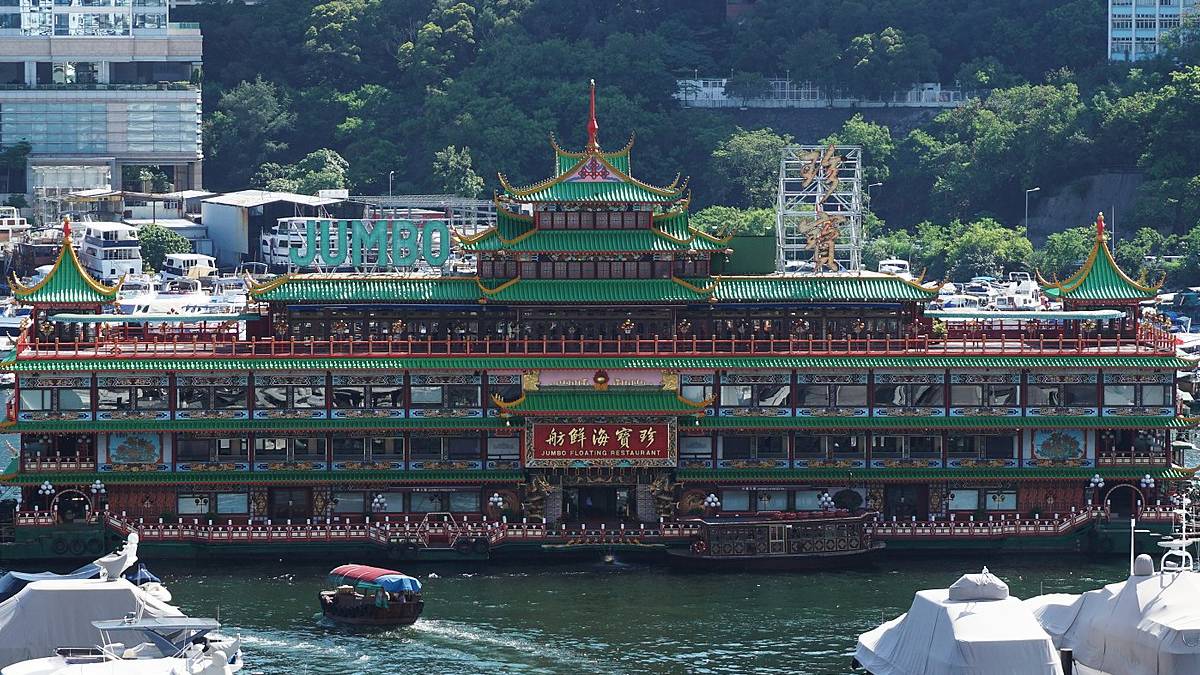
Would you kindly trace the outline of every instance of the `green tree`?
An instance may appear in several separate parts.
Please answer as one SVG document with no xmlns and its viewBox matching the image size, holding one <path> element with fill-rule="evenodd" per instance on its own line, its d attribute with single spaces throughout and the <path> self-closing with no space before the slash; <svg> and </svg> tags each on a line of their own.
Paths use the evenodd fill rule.
<svg viewBox="0 0 1200 675">
<path fill-rule="evenodd" d="M 280 92 L 279 86 L 265 80 L 260 76 L 253 82 L 242 82 L 221 96 L 217 108 L 206 126 L 205 144 L 209 174 L 216 179 L 209 182 L 219 189 L 239 189 L 246 184 L 255 168 L 288 147 L 281 139 L 285 130 L 294 123 L 296 116 L 290 109 L 290 99 Z"/>
<path fill-rule="evenodd" d="M 960 86 L 968 90 L 984 91 L 1015 86 L 1020 84 L 1020 77 L 1008 70 L 1000 60 L 993 56 L 983 56 L 963 63 L 956 72 L 955 79 Z"/>
<path fill-rule="evenodd" d="M 711 206 L 690 215 L 689 224 L 694 228 L 718 236 L 726 236 L 731 234 L 750 235 L 767 235 L 773 233 L 776 223 L 776 210 L 771 208 L 742 209 L 724 206 Z"/>
<path fill-rule="evenodd" d="M 192 249 L 190 242 L 180 235 L 154 222 L 140 227 L 138 233 L 144 266 L 149 270 L 161 270 L 164 259 L 167 255 L 184 253 L 190 253 Z"/>
<path fill-rule="evenodd" d="M 433 172 L 441 181 L 441 188 L 446 192 L 464 197 L 475 198 L 482 192 L 484 185 L 484 179 L 476 174 L 472 167 L 470 148 L 465 146 L 460 150 L 451 145 L 435 153 Z"/>
<path fill-rule="evenodd" d="M 347 187 L 348 162 L 333 150 L 323 148 L 307 154 L 300 162 L 293 165 L 282 165 L 274 163 L 263 164 L 254 178 L 254 183 L 267 190 L 313 195 L 324 189 L 341 189 Z"/>
<path fill-rule="evenodd" d="M 1046 242 L 1032 255 L 1031 265 L 1046 279 L 1065 279 L 1076 272 L 1085 261 L 1094 242 L 1095 230 L 1091 225 L 1069 229 L 1048 235 Z"/>
<path fill-rule="evenodd" d="M 842 53 L 836 35 L 827 30 L 817 29 L 804 32 L 785 52 L 784 63 L 793 80 L 798 82 L 807 81 L 815 84 L 822 89 L 827 97 L 831 97 L 839 82 L 844 76 Z"/>
<path fill-rule="evenodd" d="M 765 208 L 773 205 L 776 201 L 779 171 L 784 148 L 793 141 L 790 135 L 779 135 L 769 128 L 749 131 L 740 128 L 716 147 L 712 154 L 713 170 L 723 180 L 725 188 L 723 196 L 726 204 L 742 207 L 752 207 Z"/>
<path fill-rule="evenodd" d="M 748 100 L 767 98 L 771 93 L 771 85 L 769 80 L 759 73 L 737 72 L 727 79 L 724 88 L 724 93 L 728 96 L 739 100 L 744 107 Z"/>
<path fill-rule="evenodd" d="M 475 25 L 476 9 L 470 3 L 450 0 L 437 0 L 427 23 L 420 27 L 413 39 L 400 45 L 397 58 L 402 73 L 414 84 L 427 86 L 439 91 L 470 62 L 477 48 Z"/>
<path fill-rule="evenodd" d="M 1033 252 L 1032 244 L 1026 236 L 1024 228 L 1009 228 L 991 218 L 983 218 L 964 227 L 957 221 L 950 223 L 949 230 L 955 235 L 947 251 L 947 265 L 952 279 L 968 279 L 974 276 L 985 275 L 1002 277 L 1005 272 L 1026 268 Z"/>
<path fill-rule="evenodd" d="M 890 129 L 884 125 L 866 121 L 861 113 L 857 113 L 844 123 L 840 131 L 821 140 L 820 144 L 858 145 L 863 147 L 863 179 L 868 184 L 887 181 L 890 177 L 890 170 L 889 166 L 896 149 Z"/>
</svg>

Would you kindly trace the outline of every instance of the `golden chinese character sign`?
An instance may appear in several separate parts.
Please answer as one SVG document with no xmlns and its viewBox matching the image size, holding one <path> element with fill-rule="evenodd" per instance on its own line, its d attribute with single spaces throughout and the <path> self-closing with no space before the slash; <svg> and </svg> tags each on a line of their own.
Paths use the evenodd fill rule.
<svg viewBox="0 0 1200 675">
<path fill-rule="evenodd" d="M 674 430 L 670 424 L 621 423 L 601 424 L 588 423 L 574 424 L 553 424 L 537 423 L 531 425 L 528 433 L 526 463 L 530 467 L 615 466 L 675 466 L 675 454 Z"/>
</svg>

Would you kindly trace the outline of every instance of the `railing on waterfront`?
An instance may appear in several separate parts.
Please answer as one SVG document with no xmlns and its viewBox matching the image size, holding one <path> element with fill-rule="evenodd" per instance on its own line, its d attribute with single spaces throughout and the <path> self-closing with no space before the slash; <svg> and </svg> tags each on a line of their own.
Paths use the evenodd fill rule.
<svg viewBox="0 0 1200 675">
<path fill-rule="evenodd" d="M 634 356 L 703 355 L 868 355 L 877 356 L 940 355 L 944 356 L 1031 355 L 1175 354 L 1175 337 L 1169 333 L 1145 326 L 1135 336 L 1074 336 L 1045 334 L 1021 336 L 982 333 L 951 336 L 832 338 L 825 337 L 751 338 L 624 336 L 613 338 L 551 337 L 531 338 L 455 337 L 303 338 L 239 340 L 232 336 L 193 335 L 174 333 L 92 341 L 20 340 L 17 355 L 40 359 L 218 357 L 360 357 L 423 356 L 629 355 Z"/>
<path fill-rule="evenodd" d="M 905 521 L 881 521 L 868 526 L 872 536 L 885 539 L 997 538 L 1011 536 L 1059 536 L 1067 534 L 1089 522 L 1107 517 L 1108 512 L 1103 508 L 1092 507 L 1050 518 L 1028 519 L 1017 518 L 983 521 L 965 520 Z"/>
<path fill-rule="evenodd" d="M 110 528 L 122 534 L 137 532 L 142 541 L 187 541 L 199 543 L 272 543 L 339 542 L 373 543 L 382 545 L 410 543 L 425 549 L 435 540 L 452 549 L 462 540 L 486 539 L 490 545 L 518 542 L 558 543 L 563 545 L 660 543 L 673 540 L 684 541 L 700 532 L 694 524 L 676 522 L 624 524 L 579 524 L 555 526 L 538 523 L 510 523 L 499 521 L 461 519 L 454 523 L 430 523 L 404 516 L 375 518 L 361 523 L 347 523 L 321 519 L 298 522 L 235 523 L 227 519 L 224 524 L 211 519 L 185 518 L 179 522 L 147 521 L 143 518 L 130 519 L 110 514 L 104 519 Z M 53 524 L 44 522 L 20 524 Z"/>
</svg>

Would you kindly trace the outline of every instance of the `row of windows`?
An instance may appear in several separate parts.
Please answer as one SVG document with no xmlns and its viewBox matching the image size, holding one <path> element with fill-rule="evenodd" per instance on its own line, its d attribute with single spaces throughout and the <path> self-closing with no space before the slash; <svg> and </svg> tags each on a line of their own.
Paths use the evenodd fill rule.
<svg viewBox="0 0 1200 675">
<path fill-rule="evenodd" d="M 392 386 L 373 385 L 369 386 L 338 386 L 333 388 L 330 402 L 334 408 L 475 408 L 481 406 L 481 389 L 473 385 Z M 250 388 L 243 386 L 181 386 L 176 388 L 177 396 L 176 407 L 181 410 L 218 410 L 247 409 Z M 168 410 L 169 390 L 163 387 L 97 387 L 96 392 L 96 410 Z M 326 408 L 326 388 L 322 386 L 286 386 L 263 386 L 253 389 L 253 407 L 258 409 Z M 74 388 L 46 389 L 23 388 L 20 394 L 20 409 L 24 411 L 92 410 L 92 393 L 90 389 Z M 509 386 L 491 388 L 507 400 L 515 400 L 519 395 L 519 387 Z M 405 405 L 405 390 L 409 393 L 410 406 Z"/>
<path fill-rule="evenodd" d="M 934 458 L 941 457 L 943 450 L 943 439 L 942 435 L 918 434 L 891 434 L 883 433 L 871 435 L 797 433 L 794 438 L 792 455 L 799 458 L 832 457 L 865 457 L 868 443 L 873 457 L 884 458 L 923 457 Z M 710 436 L 680 436 L 680 460 L 711 458 L 715 444 L 718 459 L 788 459 L 788 433 L 747 435 L 724 434 L 715 438 Z M 950 436 L 944 445 L 950 457 L 994 459 L 1010 459 L 1016 457 L 1019 435 L 1012 433 Z"/>
<path fill-rule="evenodd" d="M 794 510 L 799 511 L 816 511 L 822 508 L 820 497 L 825 490 L 813 489 L 786 490 L 780 489 L 734 489 L 721 489 L 719 498 L 720 510 L 731 512 L 753 512 Z M 954 490 L 947 495 L 947 509 L 951 511 L 1013 511 L 1017 509 L 1017 494 L 1016 490 L 964 488 Z M 862 491 L 857 491 L 862 499 Z"/>
<path fill-rule="evenodd" d="M 797 407 L 868 406 L 868 389 L 872 388 L 874 406 L 919 406 L 940 407 L 946 404 L 946 385 L 933 384 L 821 385 L 756 384 L 752 385 L 720 385 L 720 404 L 724 407 L 790 407 L 791 392 L 794 388 Z M 1100 404 L 1101 394 L 1096 384 L 1027 384 L 1025 388 L 1027 406 L 1094 406 Z M 949 385 L 949 406 L 1020 406 L 1020 388 L 1017 384 L 956 385 Z M 1104 385 L 1103 401 L 1106 406 L 1172 406 L 1173 385 L 1146 384 L 1141 385 Z M 684 385 L 682 395 L 692 401 L 702 401 L 712 396 L 715 389 L 713 385 Z"/>
<path fill-rule="evenodd" d="M 255 461 L 324 461 L 330 457 L 335 461 L 404 461 L 406 440 L 404 436 L 273 436 L 258 434 L 252 441 Z M 487 459 L 515 461 L 519 459 L 519 439 L 515 436 L 490 436 L 482 440 L 478 434 L 453 436 L 411 434 L 408 438 L 408 458 L 412 461 L 478 460 L 486 454 Z M 176 441 L 176 460 L 182 462 L 228 462 L 248 459 L 251 443 L 244 437 L 219 437 L 179 434 Z"/>
<path fill-rule="evenodd" d="M 510 278 L 518 276 L 529 279 L 592 279 L 665 278 L 672 275 L 681 277 L 706 276 L 709 270 L 709 260 L 683 257 L 675 260 L 617 261 L 594 260 L 547 262 L 520 261 L 509 259 L 483 259 L 479 265 L 480 276 L 487 278 Z"/>
<path fill-rule="evenodd" d="M 1019 386 L 1012 384 L 954 385 L 877 384 L 873 385 L 814 385 L 756 384 L 719 386 L 721 407 L 790 407 L 794 388 L 797 407 L 868 406 L 868 389 L 873 389 L 873 403 L 879 407 L 921 406 L 940 407 L 945 405 L 1003 407 L 1020 405 Z M 335 409 L 377 408 L 479 408 L 482 402 L 480 385 L 372 385 L 350 386 L 333 386 L 327 402 Z M 184 386 L 176 387 L 176 407 L 181 410 L 246 409 L 251 389 L 246 386 Z M 253 388 L 254 409 L 326 408 L 327 387 L 303 385 L 272 385 Z M 169 391 L 163 387 L 100 387 L 96 389 L 96 408 L 100 410 L 168 410 Z M 1025 386 L 1027 406 L 1098 406 L 1101 400 L 1100 390 L 1093 384 L 1032 384 Z M 22 411 L 92 410 L 92 390 L 79 388 L 46 389 L 21 388 L 19 405 Z M 1158 384 L 1112 384 L 1103 386 L 1103 405 L 1115 407 L 1130 406 L 1160 407 L 1173 405 L 1173 386 Z M 717 389 L 712 385 L 684 385 L 680 391 L 685 398 L 697 402 L 709 399 Z M 521 393 L 518 385 L 493 386 L 488 390 L 506 400 L 515 400 Z"/>
<path fill-rule="evenodd" d="M 333 492 L 329 501 L 330 514 L 351 515 L 361 515 L 370 513 L 429 512 L 459 512 L 468 513 L 479 512 L 482 503 L 480 491 L 460 491 L 434 492 L 427 493 L 404 491 L 365 492 L 361 491 Z M 182 516 L 200 516 L 217 515 L 244 516 L 250 513 L 249 494 L 244 492 L 221 492 L 217 493 L 191 493 L 178 495 L 176 501 L 177 513 Z M 290 494 L 280 492 L 278 500 L 272 500 L 272 507 L 292 507 L 285 501 Z M 375 502 L 384 505 L 381 510 L 375 511 Z M 380 503 L 375 500 L 380 494 L 383 498 Z"/>
</svg>

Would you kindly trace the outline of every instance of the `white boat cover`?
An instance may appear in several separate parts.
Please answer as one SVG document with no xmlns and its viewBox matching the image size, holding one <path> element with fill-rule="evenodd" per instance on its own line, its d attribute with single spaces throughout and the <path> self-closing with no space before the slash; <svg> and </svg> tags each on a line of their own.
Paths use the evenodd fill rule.
<svg viewBox="0 0 1200 675">
<path fill-rule="evenodd" d="M 98 579 L 34 581 L 0 605 L 0 668 L 25 660 L 51 656 L 58 647 L 89 647 L 101 641 L 99 631 L 92 625 L 93 621 L 124 618 L 127 614 L 140 612 L 143 617 L 184 616 L 180 610 L 157 600 L 126 580 L 119 578 L 108 582 Z"/>
<path fill-rule="evenodd" d="M 1159 573 L 1131 576 L 1124 581 L 1078 595 L 1057 594 L 1040 596 L 1027 600 L 1026 604 L 1055 642 L 1056 647 L 1072 649 L 1077 663 L 1092 671 L 1108 675 L 1179 675 L 1200 673 L 1200 574 L 1192 572 Z"/>
<path fill-rule="evenodd" d="M 1007 596 L 1007 585 L 987 572 L 964 576 L 949 589 L 924 590 L 917 593 L 908 612 L 860 636 L 855 655 L 858 664 L 874 675 L 1059 675 L 1063 671 L 1051 639 L 1020 600 Z"/>
</svg>

